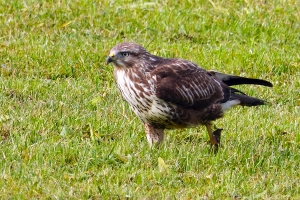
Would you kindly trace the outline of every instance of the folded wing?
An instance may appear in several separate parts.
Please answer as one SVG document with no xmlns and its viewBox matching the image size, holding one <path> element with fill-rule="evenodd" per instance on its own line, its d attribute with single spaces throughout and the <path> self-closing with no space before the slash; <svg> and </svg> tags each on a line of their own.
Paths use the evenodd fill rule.
<svg viewBox="0 0 300 200">
<path fill-rule="evenodd" d="M 225 86 L 213 76 L 207 73 L 207 71 L 199 67 L 195 64 L 191 62 L 183 60 L 177 59 L 167 59 L 159 65 L 151 73 L 155 89 L 155 93 L 157 97 L 169 102 L 179 105 L 188 107 L 192 107 L 198 109 L 202 109 L 225 98 L 229 98 L 229 87 Z"/>
</svg>

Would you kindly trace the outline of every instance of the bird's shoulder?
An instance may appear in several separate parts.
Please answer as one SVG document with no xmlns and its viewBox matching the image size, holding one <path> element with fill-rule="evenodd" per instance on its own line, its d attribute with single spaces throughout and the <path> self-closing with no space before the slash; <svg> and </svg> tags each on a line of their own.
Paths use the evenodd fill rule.
<svg viewBox="0 0 300 200">
<path fill-rule="evenodd" d="M 206 73 L 206 70 L 200 67 L 196 64 L 190 61 L 182 59 L 170 58 L 166 59 L 161 59 L 158 63 L 157 61 L 156 66 L 151 72 L 152 75 L 156 75 L 165 76 L 169 75 L 169 76 L 173 75 L 182 76 L 189 75 L 189 76 L 194 74 L 197 73 Z"/>
</svg>

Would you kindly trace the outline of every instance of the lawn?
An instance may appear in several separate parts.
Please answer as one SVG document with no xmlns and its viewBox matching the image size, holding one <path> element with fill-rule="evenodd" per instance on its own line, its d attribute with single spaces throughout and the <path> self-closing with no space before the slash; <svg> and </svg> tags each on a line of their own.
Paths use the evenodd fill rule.
<svg viewBox="0 0 300 200">
<path fill-rule="evenodd" d="M 300 2 L 295 0 L 253 1 L 220 1 L 122 1 L 60 0 L 56 1 L 18 0 L 0 0 L 0 146 L 0 199 L 300 199 L 299 181 L 300 177 L 300 134 Z M 235 87 L 248 94 L 269 101 L 268 105 L 254 108 L 238 107 L 228 111 L 224 118 L 215 122 L 216 126 L 224 129 L 222 137 L 222 146 L 216 155 L 212 152 L 208 143 L 208 136 L 204 127 L 167 131 L 165 141 L 159 149 L 149 149 L 142 124 L 121 98 L 113 77 L 113 67 L 104 63 L 111 47 L 123 41 L 132 41 L 142 44 L 151 53 L 165 57 L 178 57 L 193 61 L 206 69 L 269 80 L 274 84 L 273 88 L 257 86 L 243 86 Z"/>
</svg>

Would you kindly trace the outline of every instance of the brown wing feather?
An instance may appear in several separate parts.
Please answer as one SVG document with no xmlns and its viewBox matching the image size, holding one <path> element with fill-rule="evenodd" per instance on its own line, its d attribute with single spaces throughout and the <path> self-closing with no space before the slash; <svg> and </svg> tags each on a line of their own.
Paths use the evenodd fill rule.
<svg viewBox="0 0 300 200">
<path fill-rule="evenodd" d="M 209 75 L 204 69 L 200 68 L 195 64 L 191 62 L 183 60 L 175 59 L 167 59 L 154 69 L 151 73 L 151 77 L 152 76 L 154 80 L 154 84 L 157 97 L 162 99 L 168 102 L 171 102 L 179 105 L 192 107 L 198 109 L 202 109 L 206 107 L 223 99 L 223 89 L 220 83 L 214 77 Z"/>
</svg>

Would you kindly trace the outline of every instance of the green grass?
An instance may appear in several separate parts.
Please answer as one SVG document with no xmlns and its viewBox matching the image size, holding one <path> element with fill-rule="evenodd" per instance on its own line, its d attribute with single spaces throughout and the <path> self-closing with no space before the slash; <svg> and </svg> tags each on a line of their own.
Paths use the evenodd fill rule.
<svg viewBox="0 0 300 200">
<path fill-rule="evenodd" d="M 68 1 L 0 0 L 0 136 L 0 195 L 1 199 L 108 199 L 235 199 L 299 199 L 300 127 L 300 5 L 297 0 L 251 1 L 166 1 L 162 2 L 126 1 Z M 243 86 L 238 88 L 251 95 L 268 100 L 270 105 L 257 108 L 237 108 L 230 110 L 224 118 L 216 122 L 217 127 L 224 127 L 221 150 L 215 155 L 209 149 L 207 132 L 203 127 L 181 130 L 167 131 L 166 142 L 158 149 L 149 149 L 142 125 L 119 95 L 113 76 L 113 66 L 105 66 L 105 59 L 111 47 L 122 41 L 134 41 L 143 45 L 152 53 L 166 57 L 179 57 L 194 61 L 205 68 L 240 75 L 267 79 L 274 83 L 274 88 Z M 160 170 L 158 157 L 164 159 L 167 169 Z"/>
</svg>

